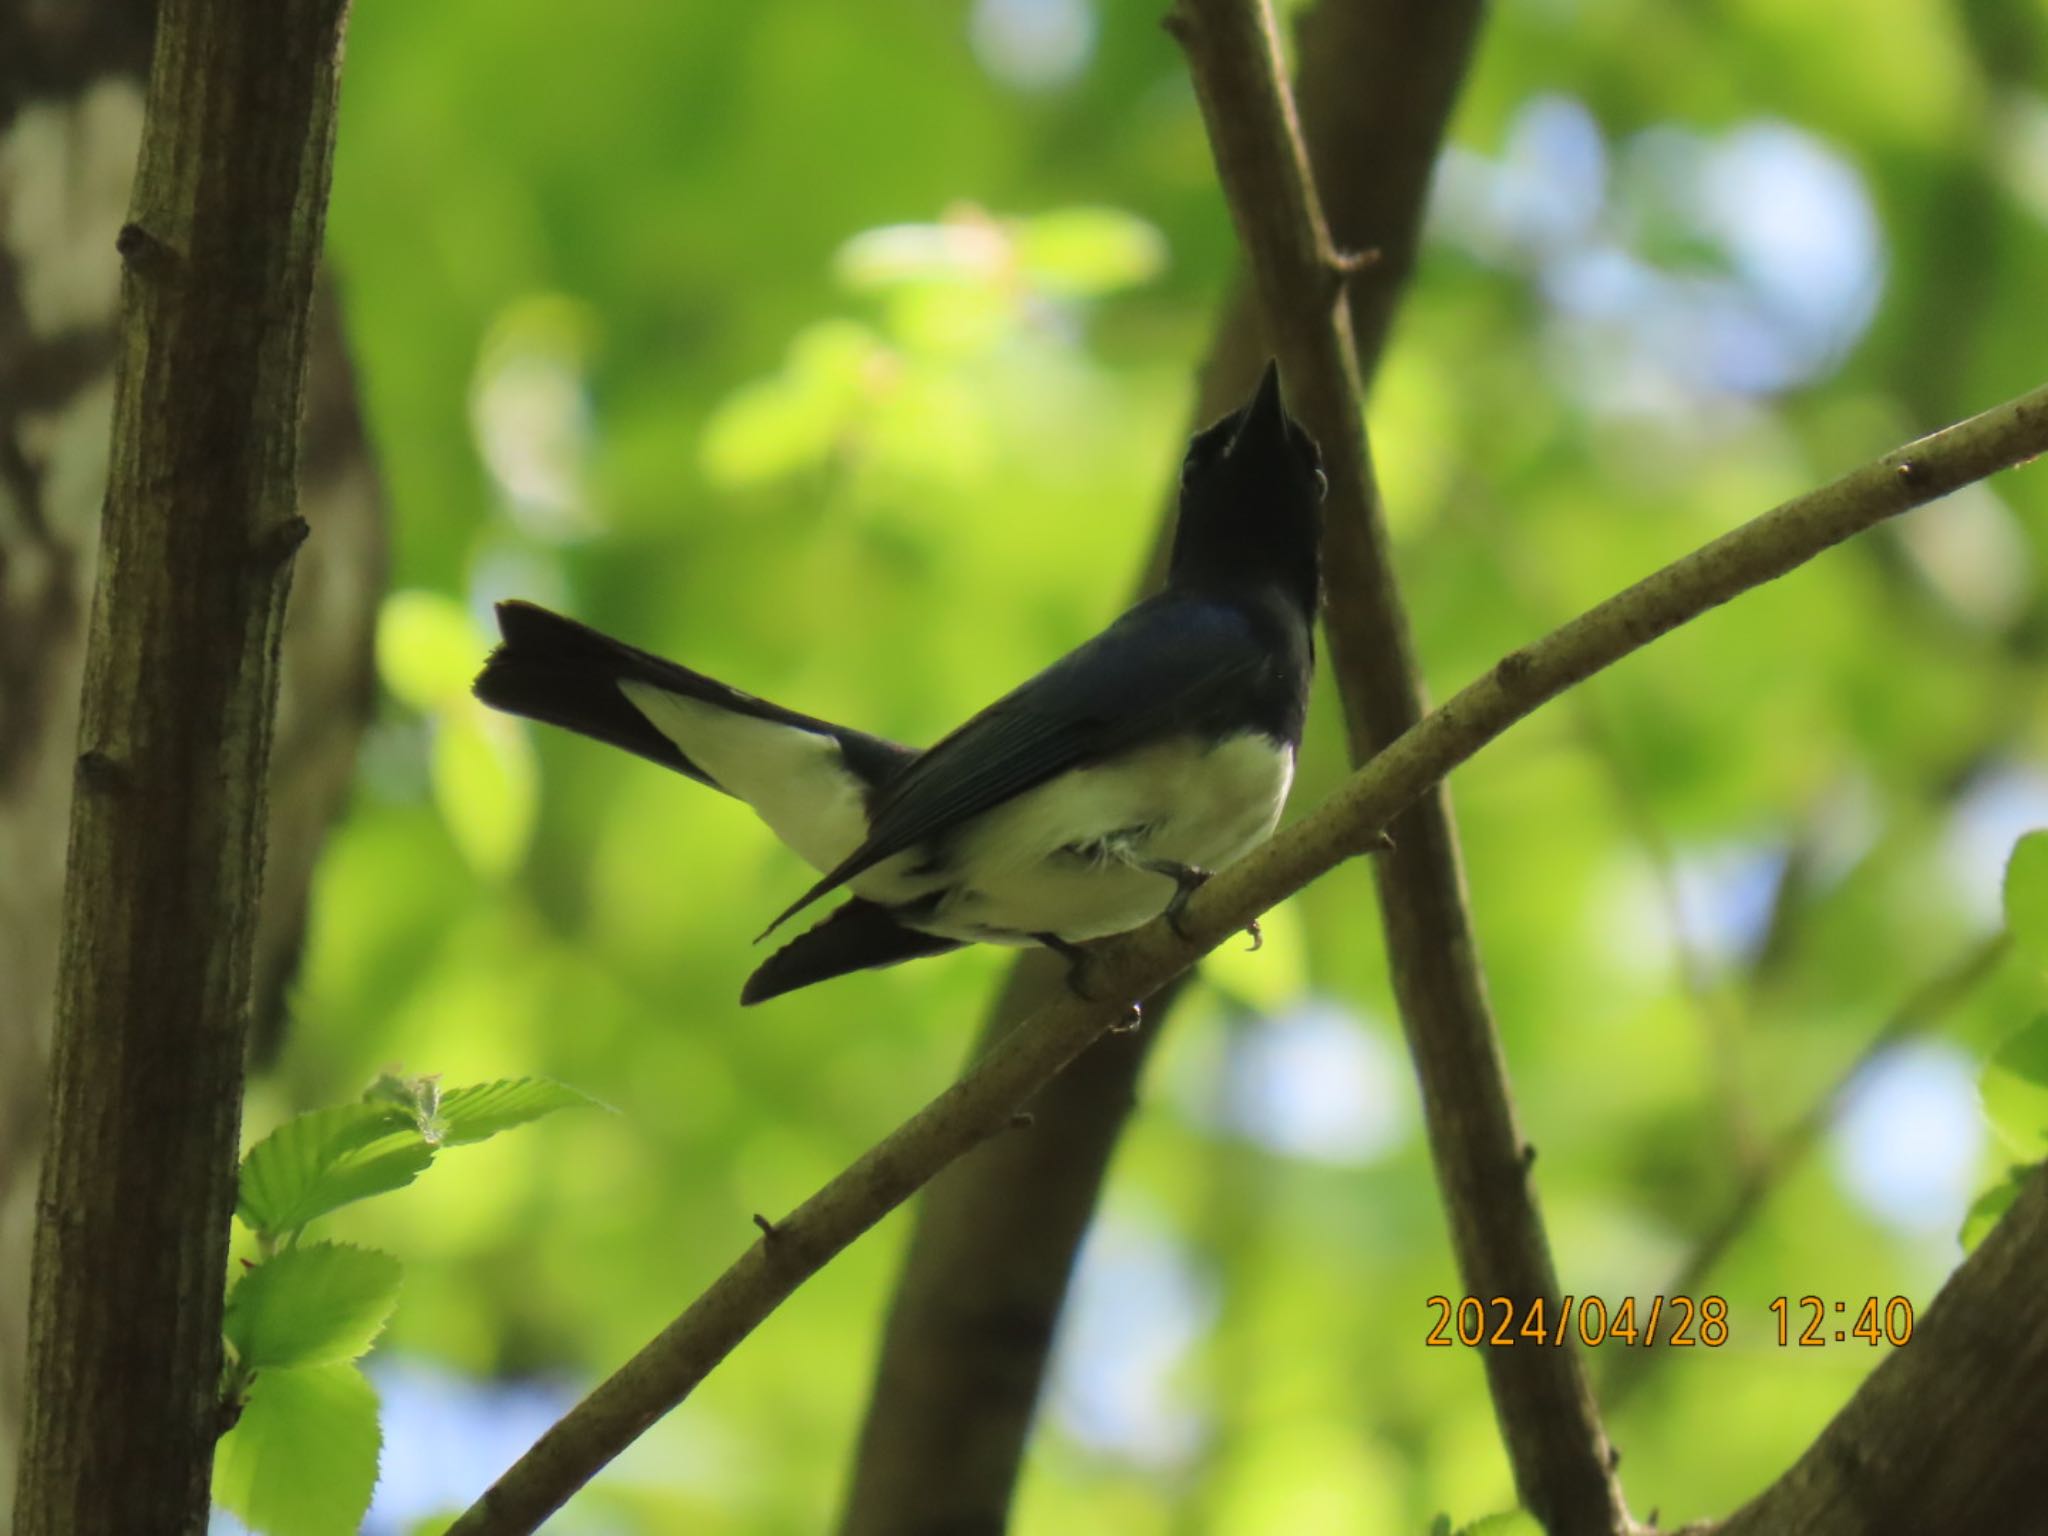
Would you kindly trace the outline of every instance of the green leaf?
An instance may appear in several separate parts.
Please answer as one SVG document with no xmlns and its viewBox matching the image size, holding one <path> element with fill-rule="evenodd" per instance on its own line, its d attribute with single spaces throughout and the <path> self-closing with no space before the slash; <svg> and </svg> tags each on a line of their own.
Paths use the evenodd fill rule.
<svg viewBox="0 0 2048 1536">
<path fill-rule="evenodd" d="M 251 1148 L 241 1167 L 237 1213 L 249 1228 L 274 1238 L 285 1237 L 319 1216 L 356 1200 L 405 1186 L 432 1161 L 433 1149 L 422 1137 L 412 1115 L 398 1105 L 380 1102 L 345 1105 L 310 1112 L 287 1122 Z"/>
<path fill-rule="evenodd" d="M 438 1113 L 440 1097 L 440 1081 L 438 1073 L 407 1079 L 391 1073 L 379 1074 L 362 1095 L 364 1103 L 396 1105 L 404 1110 L 424 1134 Z"/>
<path fill-rule="evenodd" d="M 315 1243 L 284 1250 L 257 1264 L 237 1283 L 227 1303 L 223 1329 L 245 1370 L 309 1366 L 351 1360 L 368 1350 L 396 1305 L 402 1273 L 398 1260 L 382 1252 L 342 1244 Z"/>
<path fill-rule="evenodd" d="M 2044 1014 L 2011 1036 L 1991 1059 L 1980 1079 L 1980 1092 L 1987 1114 L 2000 1136 L 2022 1160 L 2033 1161 L 2048 1156 L 2048 1014 Z"/>
<path fill-rule="evenodd" d="M 2006 866 L 2003 890 L 2007 926 L 2020 950 L 2040 965 L 2048 968 L 2048 831 L 2036 831 L 2019 838 Z"/>
<path fill-rule="evenodd" d="M 1016 225 L 1015 244 L 1019 263 L 1040 288 L 1053 293 L 1079 297 L 1093 296 L 1140 284 L 1156 275 L 1166 264 L 1166 241 L 1153 225 L 1122 210 L 1103 207 L 1073 207 L 1022 220 Z"/>
<path fill-rule="evenodd" d="M 537 777 L 530 740 L 508 720 L 466 700 L 445 711 L 433 734 L 430 773 L 436 805 L 458 848 L 473 868 L 487 875 L 504 875 L 517 866 L 528 847 L 538 807 Z"/>
<path fill-rule="evenodd" d="M 813 324 L 798 335 L 781 372 L 742 386 L 718 405 L 706 422 L 698 445 L 702 469 L 715 484 L 738 488 L 820 469 L 855 432 L 879 388 L 897 378 L 899 363 L 874 330 L 851 321 L 833 320 Z"/>
<path fill-rule="evenodd" d="M 479 1142 L 497 1133 L 563 1109 L 579 1107 L 603 1107 L 598 1101 L 572 1087 L 545 1079 L 523 1078 L 450 1089 L 441 1096 L 435 1131 L 438 1144 L 450 1146 Z"/>
<path fill-rule="evenodd" d="M 375 1484 L 381 1440 L 375 1391 L 352 1363 L 265 1371 L 255 1379 L 239 1419 L 218 1445 L 213 1470 L 213 1498 L 262 1536 L 354 1536 L 368 1507 Z"/>
<path fill-rule="evenodd" d="M 1979 1195 L 1967 1211 L 1958 1239 L 1965 1252 L 1973 1251 L 2013 1204 L 2031 1170 L 2017 1166 L 2009 1169 L 2001 1179 Z"/>
<path fill-rule="evenodd" d="M 835 255 L 834 265 L 840 281 L 854 290 L 876 290 L 912 286 L 986 285 L 998 280 L 1010 265 L 1012 254 L 1006 228 L 980 209 L 964 209 L 940 222 L 895 224 L 863 230 L 846 241 Z"/>
</svg>

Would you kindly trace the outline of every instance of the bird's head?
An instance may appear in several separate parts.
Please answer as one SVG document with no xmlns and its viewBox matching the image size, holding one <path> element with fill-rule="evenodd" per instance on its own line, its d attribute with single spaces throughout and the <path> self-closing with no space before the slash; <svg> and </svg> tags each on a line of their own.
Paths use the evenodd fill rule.
<svg viewBox="0 0 2048 1536">
<path fill-rule="evenodd" d="M 1319 589 L 1320 505 L 1327 487 L 1317 444 L 1286 409 L 1276 363 L 1269 362 L 1251 399 L 1193 437 L 1184 460 L 1170 578 L 1174 585 L 1235 590 L 1275 584 L 1312 617 Z"/>
</svg>

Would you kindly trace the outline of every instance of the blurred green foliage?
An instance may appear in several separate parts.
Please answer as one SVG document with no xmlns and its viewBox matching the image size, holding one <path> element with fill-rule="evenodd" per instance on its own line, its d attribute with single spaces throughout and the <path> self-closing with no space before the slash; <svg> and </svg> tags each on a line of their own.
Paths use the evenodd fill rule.
<svg viewBox="0 0 2048 1536">
<path fill-rule="evenodd" d="M 1191 383 L 1235 258 L 1182 63 L 1147 5 L 557 5 L 362 1 L 352 19 L 331 244 L 393 510 L 397 562 L 378 652 L 388 695 L 351 814 L 327 852 L 284 1066 L 256 1089 L 252 1133 L 398 1065 L 472 1081 L 534 1073 L 577 1085 L 621 1113 L 557 1118 L 331 1223 L 336 1235 L 406 1255 L 406 1299 L 372 1359 L 579 1387 L 621 1360 L 783 1211 L 949 1080 L 1005 962 L 979 951 L 850 979 L 740 1013 L 753 935 L 809 878 L 740 807 L 622 754 L 485 715 L 466 696 L 495 597 L 526 595 L 771 698 L 910 741 L 928 740 L 1104 622 L 1129 593 L 1173 478 Z M 1910 437 L 2039 382 L 2048 245 L 2048 23 L 2031 0 L 1688 7 L 1586 0 L 1492 9 L 1454 131 L 1435 227 L 1368 412 L 1423 660 L 1438 695 L 1587 604 L 1767 506 Z M 1677 633 L 1515 730 L 1453 780 L 1482 949 L 1565 1288 L 1614 1300 L 1660 1290 L 1773 1144 L 1909 994 L 1999 924 L 1999 870 L 2016 834 L 2048 820 L 2048 475 L 2032 469 L 1921 512 Z M 1513 1503 L 1477 1359 L 1424 1346 L 1429 1294 L 1458 1291 L 1390 1005 L 1366 872 L 1343 869 L 1269 919 L 1264 953 L 1221 956 L 1177 1016 L 1121 1154 L 1020 1500 L 1021 1533 L 1391 1533 L 1465 1524 Z M 1729 1510 L 1783 1469 L 1874 1363 L 1869 1347 L 1776 1348 L 1771 1297 L 1929 1297 L 1955 1259 L 1963 1206 L 2005 1163 L 1971 1095 L 1982 1056 L 2042 1007 L 2042 974 L 2015 959 L 1934 1021 L 1936 1038 L 1871 1069 L 1841 1134 L 1797 1167 L 1707 1279 L 1734 1319 L 1729 1347 L 1670 1352 L 1609 1416 L 1633 1504 L 1671 1523 Z M 826 1271 L 558 1521 L 561 1531 L 813 1532 L 838 1499 L 905 1223 L 898 1216 Z M 519 1446 L 387 1446 L 386 1520 L 460 1502 Z M 1341 729 L 1324 679 L 1294 803 L 1312 806 L 1343 773 Z M 1031 17 L 1069 28 L 1032 55 Z"/>
</svg>

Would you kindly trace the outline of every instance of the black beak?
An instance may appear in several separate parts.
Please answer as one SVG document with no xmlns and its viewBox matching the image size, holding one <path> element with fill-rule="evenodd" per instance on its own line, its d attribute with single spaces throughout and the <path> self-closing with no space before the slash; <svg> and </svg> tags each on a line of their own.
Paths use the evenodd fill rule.
<svg viewBox="0 0 2048 1536">
<path fill-rule="evenodd" d="M 1268 362 L 1252 400 L 1244 410 L 1243 417 L 1227 451 L 1234 453 L 1239 446 L 1252 441 L 1283 446 L 1287 439 L 1287 414 L 1281 390 L 1277 361 Z"/>
</svg>

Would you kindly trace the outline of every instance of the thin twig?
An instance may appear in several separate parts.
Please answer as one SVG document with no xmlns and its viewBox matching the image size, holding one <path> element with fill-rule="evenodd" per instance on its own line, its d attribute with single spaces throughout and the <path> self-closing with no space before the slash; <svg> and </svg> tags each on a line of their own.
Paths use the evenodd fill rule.
<svg viewBox="0 0 2048 1536">
<path fill-rule="evenodd" d="M 1352 346 L 1348 286 L 1357 268 L 1341 256 L 1327 229 L 1307 162 L 1267 0 L 1180 0 L 1170 26 L 1186 52 L 1224 189 L 1258 288 L 1291 401 L 1322 445 L 1330 484 L 1325 543 L 1330 552 L 1326 623 L 1356 764 L 1419 721 L 1426 707 L 1359 408 L 1361 370 Z M 1467 904 L 1449 796 L 1440 786 L 1404 810 L 1373 870 L 1396 998 L 1421 1089 L 1425 1122 L 1464 1288 L 1471 1295 L 1554 1301 L 1559 1289 L 1527 1165 Z M 1631 1528 L 1608 1444 L 1578 1351 L 1487 1348 L 1481 1358 L 1522 1504 L 1555 1536 L 1604 1536 Z"/>
<path fill-rule="evenodd" d="M 776 1225 L 775 1243 L 756 1242 L 659 1335 L 559 1421 L 450 1528 L 451 1536 L 509 1536 L 530 1531 L 690 1391 L 794 1289 L 966 1149 L 1005 1129 L 1028 1098 L 1121 1015 L 1128 1000 L 1150 994 L 1280 901 L 1365 848 L 1398 813 L 1507 728 L 1571 686 L 1750 588 L 1775 579 L 1855 533 L 2048 450 L 2048 385 L 1899 450 L 1785 504 L 1674 562 L 1500 662 L 1372 759 L 1311 815 L 1217 876 L 1195 894 L 1181 916 L 1185 939 L 1163 920 L 1095 948 L 1091 980 L 1104 1002 L 1065 997 L 1027 1020 L 963 1077 Z"/>
</svg>

